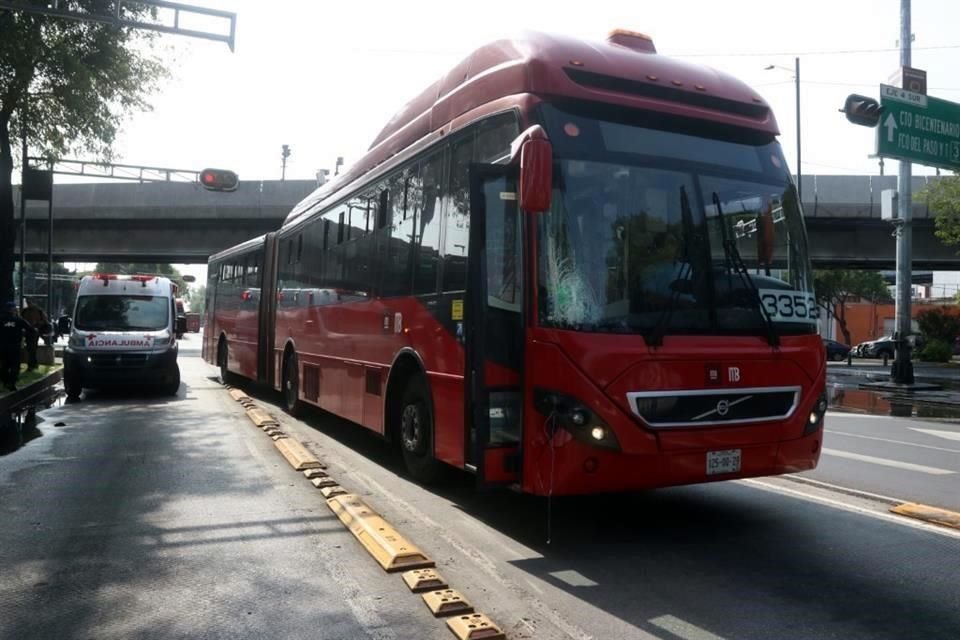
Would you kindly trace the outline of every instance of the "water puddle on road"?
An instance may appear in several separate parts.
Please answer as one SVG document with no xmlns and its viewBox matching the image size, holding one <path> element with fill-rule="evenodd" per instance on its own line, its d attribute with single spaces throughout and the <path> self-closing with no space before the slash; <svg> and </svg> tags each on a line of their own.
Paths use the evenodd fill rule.
<svg viewBox="0 0 960 640">
<path fill-rule="evenodd" d="M 831 410 L 853 413 L 890 416 L 953 422 L 960 422 L 960 389 L 946 387 L 941 390 L 909 393 L 895 390 L 875 390 L 861 388 L 859 384 L 843 382 L 827 381 L 828 404 Z"/>
<path fill-rule="evenodd" d="M 43 436 L 43 431 L 38 427 L 41 423 L 45 426 L 57 427 L 63 424 L 46 422 L 36 413 L 48 408 L 62 406 L 65 400 L 65 396 L 59 387 L 51 387 L 49 392 L 38 398 L 28 407 L 24 407 L 8 416 L 0 416 L 0 456 L 4 456 L 16 451 L 29 442 Z"/>
</svg>

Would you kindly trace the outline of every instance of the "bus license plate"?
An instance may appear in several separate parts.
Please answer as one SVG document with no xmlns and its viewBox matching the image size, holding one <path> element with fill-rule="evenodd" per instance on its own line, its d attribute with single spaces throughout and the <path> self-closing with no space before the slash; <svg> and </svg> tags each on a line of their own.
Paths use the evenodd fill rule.
<svg viewBox="0 0 960 640">
<path fill-rule="evenodd" d="M 724 450 L 707 452 L 706 463 L 706 475 L 712 475 L 734 473 L 740 471 L 741 465 L 741 449 L 733 449 L 731 450 Z"/>
</svg>

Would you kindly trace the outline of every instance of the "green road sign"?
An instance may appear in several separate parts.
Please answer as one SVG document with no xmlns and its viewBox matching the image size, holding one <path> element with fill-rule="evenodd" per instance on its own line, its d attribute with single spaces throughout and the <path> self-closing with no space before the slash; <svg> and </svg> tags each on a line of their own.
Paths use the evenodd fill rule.
<svg viewBox="0 0 960 640">
<path fill-rule="evenodd" d="M 960 104 L 938 99 L 886 85 L 881 85 L 881 105 L 883 109 L 877 129 L 877 155 L 953 170 L 960 170 Z"/>
</svg>

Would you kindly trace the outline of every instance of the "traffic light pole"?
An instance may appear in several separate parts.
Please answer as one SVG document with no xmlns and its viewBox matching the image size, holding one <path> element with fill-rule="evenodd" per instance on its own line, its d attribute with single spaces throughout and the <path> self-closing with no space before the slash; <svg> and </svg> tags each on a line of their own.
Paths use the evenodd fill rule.
<svg viewBox="0 0 960 640">
<path fill-rule="evenodd" d="M 899 163 L 898 190 L 898 216 L 896 258 L 896 356 L 891 372 L 892 382 L 899 384 L 914 384 L 914 378 L 909 337 L 912 332 L 912 316 L 911 312 L 912 282 L 911 270 L 912 264 L 912 164 L 902 159 Z M 901 66 L 908 68 L 911 64 L 911 0 L 900 0 L 900 30 Z"/>
</svg>

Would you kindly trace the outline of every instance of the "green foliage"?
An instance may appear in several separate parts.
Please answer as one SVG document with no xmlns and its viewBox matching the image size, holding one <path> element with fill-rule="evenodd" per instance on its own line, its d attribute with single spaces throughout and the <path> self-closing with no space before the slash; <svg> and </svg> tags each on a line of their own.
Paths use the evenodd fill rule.
<svg viewBox="0 0 960 640">
<path fill-rule="evenodd" d="M 851 340 L 845 317 L 846 304 L 854 297 L 871 302 L 888 302 L 892 300 L 887 284 L 878 272 L 853 270 L 819 270 L 814 272 L 814 289 L 819 305 L 829 310 L 838 321 L 846 343 L 850 344 Z"/>
<path fill-rule="evenodd" d="M 917 353 L 917 357 L 922 361 L 929 362 L 949 362 L 952 357 L 952 348 L 950 343 L 940 339 L 932 339 Z"/>
<path fill-rule="evenodd" d="M 918 314 L 916 318 L 922 335 L 928 340 L 939 340 L 951 344 L 960 334 L 960 315 L 949 313 L 944 309 L 938 308 L 924 311 Z"/>
<path fill-rule="evenodd" d="M 73 151 L 107 158 L 123 116 L 133 111 L 150 109 L 146 99 L 167 71 L 153 53 L 153 44 L 157 34 L 128 28 L 116 29 L 108 25 L 37 15 L 14 10 L 0 10 L 0 298 L 11 296 L 15 235 L 12 175 L 15 154 L 19 156 L 19 139 L 26 129 L 30 156 L 61 157 Z M 70 0 L 71 8 L 109 13 L 114 3 L 109 0 Z M 127 17 L 150 17 L 156 12 L 144 5 L 124 4 Z"/>
<path fill-rule="evenodd" d="M 931 211 L 935 214 L 936 236 L 947 245 L 953 245 L 960 244 L 960 176 L 948 176 L 930 183 L 918 193 L 918 199 L 927 203 Z"/>
<path fill-rule="evenodd" d="M 196 287 L 190 287 L 188 290 L 187 299 L 189 303 L 190 311 L 193 313 L 197 313 L 202 315 L 205 311 L 205 306 L 206 288 L 204 284 Z"/>
</svg>

